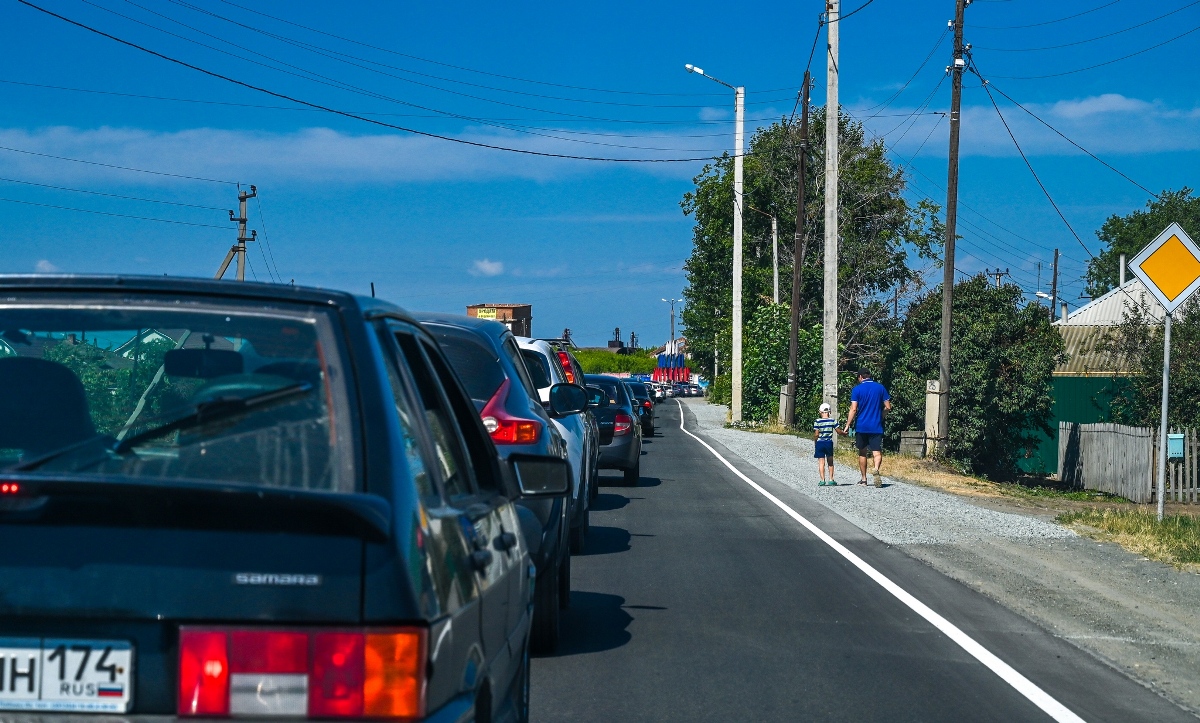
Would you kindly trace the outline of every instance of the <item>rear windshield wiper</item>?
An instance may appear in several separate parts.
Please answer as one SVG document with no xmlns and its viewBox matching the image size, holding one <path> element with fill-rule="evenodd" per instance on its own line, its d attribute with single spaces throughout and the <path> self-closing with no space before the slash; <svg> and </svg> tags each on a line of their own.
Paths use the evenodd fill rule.
<svg viewBox="0 0 1200 723">
<path fill-rule="evenodd" d="M 224 420 L 274 405 L 311 392 L 314 386 L 307 382 L 301 382 L 246 397 L 222 397 L 195 404 L 191 412 L 164 424 L 127 437 L 113 447 L 112 451 L 117 454 L 125 454 L 130 450 L 146 441 L 163 436 L 172 432 L 188 429 L 218 421 Z"/>
<path fill-rule="evenodd" d="M 233 417 L 259 409 L 265 408 L 311 391 L 313 387 L 309 382 L 302 382 L 246 397 L 222 397 L 182 408 L 190 411 L 164 424 L 125 438 L 114 445 L 106 447 L 107 451 L 117 454 L 127 454 L 129 450 L 145 441 L 179 430 L 186 429 Z M 33 459 L 10 467 L 8 471 L 31 471 L 70 453 L 113 439 L 111 435 L 102 433 L 57 449 Z"/>
</svg>

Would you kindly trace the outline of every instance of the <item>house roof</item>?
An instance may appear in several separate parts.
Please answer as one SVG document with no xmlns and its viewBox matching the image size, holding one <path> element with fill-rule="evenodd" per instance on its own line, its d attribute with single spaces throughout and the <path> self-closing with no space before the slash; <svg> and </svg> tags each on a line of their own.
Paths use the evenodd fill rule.
<svg viewBox="0 0 1200 723">
<path fill-rule="evenodd" d="M 1069 312 L 1066 320 L 1058 319 L 1053 324 L 1058 327 L 1082 326 L 1086 327 L 1109 326 L 1119 324 L 1127 311 L 1135 305 L 1140 305 L 1146 310 L 1148 318 L 1160 324 L 1163 317 L 1163 308 L 1140 280 L 1135 278 L 1082 306 L 1073 312 Z"/>
<path fill-rule="evenodd" d="M 1084 377 L 1103 376 L 1123 376 L 1129 373 L 1122 364 L 1109 353 L 1096 348 L 1106 332 L 1112 325 L 1069 325 L 1057 327 L 1064 341 L 1064 351 L 1069 357 L 1066 362 L 1057 366 L 1053 372 L 1054 376 L 1080 376 Z"/>
</svg>

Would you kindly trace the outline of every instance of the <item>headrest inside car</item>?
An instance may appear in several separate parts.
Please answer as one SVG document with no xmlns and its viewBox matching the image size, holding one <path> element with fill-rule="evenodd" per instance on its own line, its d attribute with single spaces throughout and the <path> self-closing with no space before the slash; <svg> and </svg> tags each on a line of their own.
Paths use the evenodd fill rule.
<svg viewBox="0 0 1200 723">
<path fill-rule="evenodd" d="M 244 360 L 241 354 L 235 351 L 214 349 L 175 349 L 166 352 L 164 359 L 165 373 L 170 376 L 209 379 L 228 375 L 244 373 Z"/>
</svg>

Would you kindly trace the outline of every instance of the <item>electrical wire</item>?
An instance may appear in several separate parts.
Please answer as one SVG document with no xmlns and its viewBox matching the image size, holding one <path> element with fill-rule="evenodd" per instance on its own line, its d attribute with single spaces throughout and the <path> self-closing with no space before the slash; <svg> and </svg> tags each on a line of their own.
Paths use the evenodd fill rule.
<svg viewBox="0 0 1200 723">
<path fill-rule="evenodd" d="M 269 235 L 266 228 L 265 217 L 262 206 L 261 197 L 261 190 L 255 197 L 256 205 L 260 218 L 260 225 L 262 226 L 264 239 L 267 249 L 270 254 L 270 264 L 274 269 L 276 277 L 282 282 L 282 276 L 279 274 L 277 265 L 269 239 Z"/>
<path fill-rule="evenodd" d="M 1159 194 L 1155 193 L 1077 143 L 1024 106 L 993 84 L 986 84 L 1019 108 L 1044 125 L 1064 140 L 1073 146 L 1154 198 L 1158 198 Z"/>
<path fill-rule="evenodd" d="M 224 75 L 150 49 L 67 17 L 37 5 L 27 0 L 17 0 L 17 2 L 62 21 L 153 56 L 226 82 L 284 100 L 322 110 L 332 114 L 362 121 L 370 124 L 463 145 L 542 157 L 601 162 L 628 163 L 674 163 L 717 160 L 716 156 L 681 158 L 622 158 L 579 156 L 503 146 L 448 136 L 389 123 L 294 97 Z"/>
<path fill-rule="evenodd" d="M 0 202 L 12 203 L 47 208 L 114 217 L 179 225 L 219 229 L 223 231 L 229 231 L 230 227 L 217 225 L 132 215 L 77 208 L 6 198 L 0 198 Z"/>
<path fill-rule="evenodd" d="M 916 78 L 929 62 L 940 47 L 949 33 L 949 30 L 943 30 L 932 48 L 917 69 L 901 87 L 882 103 L 866 109 L 862 109 L 856 112 L 870 112 L 877 109 L 881 111 L 890 106 L 909 86 Z M 879 117 L 877 113 L 869 117 Z"/>
<path fill-rule="evenodd" d="M 186 203 L 122 195 L 53 185 L 4 177 L 0 177 L 0 181 L 57 190 L 130 200 L 160 204 L 219 211 L 228 210 L 223 208 Z"/>
<path fill-rule="evenodd" d="M 836 18 L 832 20 L 826 20 L 826 23 L 838 22 L 855 14 L 866 8 L 867 6 L 871 5 L 874 0 L 866 0 L 863 4 L 854 10 L 843 15 L 840 15 Z"/>
<path fill-rule="evenodd" d="M 1148 25 L 1183 11 L 1200 3 L 1200 0 L 1194 0 L 1185 5 L 1169 12 L 1146 21 L 1115 31 L 1102 35 L 1082 40 L 1056 45 L 1032 48 L 991 48 L 980 46 L 974 46 L 972 50 L 985 50 L 997 52 L 1030 52 L 1054 50 L 1081 45 L 1116 36 Z"/>
<path fill-rule="evenodd" d="M 1096 12 L 1100 10 L 1116 4 L 1121 0 L 1111 0 L 1111 1 L 1097 7 L 1065 17 L 1053 20 L 1030 24 L 1010 26 L 998 26 L 972 25 L 973 28 L 991 29 L 996 30 L 1025 29 L 1044 26 L 1059 23 Z"/>
<path fill-rule="evenodd" d="M 1028 76 L 1016 76 L 994 75 L 990 77 L 1003 79 L 1028 80 L 1052 78 L 1070 75 L 1110 65 L 1155 50 L 1200 30 L 1200 24 L 1180 34 L 1151 46 L 1114 59 L 1080 68 L 1056 73 Z"/>
<path fill-rule="evenodd" d="M 107 168 L 189 180 L 237 186 L 238 182 L 185 175 L 116 165 L 43 153 L 8 147 L 0 146 L 0 151 L 5 151 L 78 163 L 98 166 Z"/>
</svg>

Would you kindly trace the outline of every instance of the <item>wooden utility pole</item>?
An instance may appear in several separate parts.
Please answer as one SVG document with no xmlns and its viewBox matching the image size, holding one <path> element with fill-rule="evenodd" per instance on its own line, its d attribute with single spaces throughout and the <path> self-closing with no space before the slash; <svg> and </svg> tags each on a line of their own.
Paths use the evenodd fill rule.
<svg viewBox="0 0 1200 723">
<path fill-rule="evenodd" d="M 229 211 L 230 221 L 238 223 L 238 236 L 236 244 L 231 248 L 215 276 L 216 280 L 223 278 L 232 260 L 237 257 L 237 267 L 236 276 L 238 281 L 244 281 L 245 275 L 247 243 L 256 240 L 256 231 L 251 231 L 251 235 L 247 237 L 247 200 L 256 197 L 256 186 L 251 185 L 249 192 L 239 190 L 238 196 L 239 204 L 239 215 L 235 219 L 233 211 Z"/>
<path fill-rule="evenodd" d="M 955 266 L 955 251 L 959 168 L 960 116 L 962 85 L 962 76 L 965 69 L 963 34 L 964 12 L 968 0 L 956 0 L 955 18 L 952 22 L 954 33 L 953 63 L 949 70 L 952 76 L 952 90 L 949 137 L 949 155 L 946 210 L 943 289 L 938 389 L 938 422 L 936 430 L 936 447 L 939 452 L 944 450 L 949 438 L 949 395 L 951 380 L 952 307 Z"/>
<path fill-rule="evenodd" d="M 808 145 L 808 122 L 810 99 L 811 75 L 806 69 L 801 92 L 801 103 L 802 107 L 797 165 L 797 194 L 795 226 L 793 249 L 793 276 L 791 293 L 789 347 L 787 383 L 782 406 L 781 421 L 788 426 L 795 426 L 795 402 L 797 383 L 798 331 L 800 320 L 800 303 L 806 242 L 804 237 L 806 161 Z"/>
<path fill-rule="evenodd" d="M 825 180 L 823 307 L 822 378 L 822 400 L 832 406 L 834 419 L 838 417 L 838 369 L 839 349 L 837 328 L 838 314 L 838 247 L 839 215 L 838 211 L 839 147 L 839 37 L 840 31 L 839 12 L 840 0 L 827 0 L 827 37 L 828 41 L 827 62 Z"/>
<path fill-rule="evenodd" d="M 1054 251 L 1052 270 L 1052 277 L 1050 295 L 1050 317 L 1053 322 L 1055 316 L 1057 303 L 1057 289 L 1058 273 L 1059 251 L 1056 247 Z"/>
</svg>

